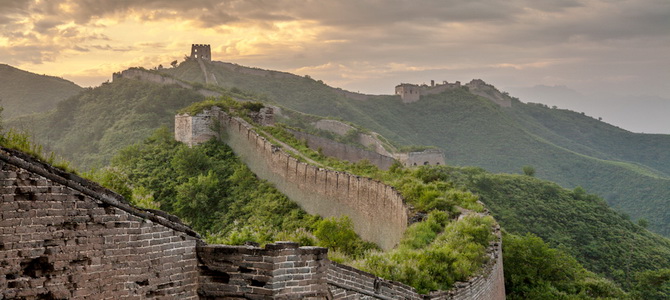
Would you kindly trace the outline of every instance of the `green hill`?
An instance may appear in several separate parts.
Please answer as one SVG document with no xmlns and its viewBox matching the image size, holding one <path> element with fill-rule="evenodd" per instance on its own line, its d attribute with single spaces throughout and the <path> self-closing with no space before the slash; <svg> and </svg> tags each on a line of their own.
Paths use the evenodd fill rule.
<svg viewBox="0 0 670 300">
<path fill-rule="evenodd" d="M 492 174 L 476 168 L 445 168 L 440 170 L 443 177 L 459 182 L 462 186 L 478 194 L 506 231 L 516 234 L 532 233 L 540 237 L 554 247 L 562 249 L 576 257 L 587 269 L 607 276 L 627 286 L 630 282 L 632 274 L 639 271 L 670 267 L 670 240 L 656 235 L 633 223 L 624 216 L 614 211 L 598 196 L 587 193 L 579 187 L 571 191 L 560 187 L 554 183 L 522 175 L 500 174 Z"/>
<path fill-rule="evenodd" d="M 59 102 L 54 110 L 45 113 L 20 117 L 8 121 L 5 127 L 18 129 L 29 133 L 48 150 L 63 156 L 79 168 L 86 170 L 93 167 L 102 167 L 107 165 L 112 157 L 121 149 L 143 140 L 159 127 L 166 126 L 173 128 L 175 111 L 194 102 L 202 101 L 204 97 L 196 92 L 178 87 L 125 79 L 117 79 L 112 83 L 104 84 L 96 88 L 88 89 L 77 95 L 66 100 Z"/>
<path fill-rule="evenodd" d="M 84 89 L 69 81 L 57 77 L 35 74 L 15 68 L 5 64 L 0 64 L 0 99 L 0 103 L 4 108 L 3 114 L 6 119 L 22 115 L 47 111 L 54 108 L 57 102 L 61 101 L 78 93 Z"/>
<path fill-rule="evenodd" d="M 441 94 L 422 97 L 420 101 L 408 104 L 402 103 L 398 96 L 371 96 L 362 101 L 345 97 L 342 92 L 313 79 L 281 72 L 260 70 L 221 62 L 206 63 L 208 75 L 213 76 L 219 86 L 250 91 L 263 101 L 272 102 L 305 113 L 341 119 L 355 123 L 381 134 L 397 145 L 425 145 L 436 146 L 444 150 L 448 164 L 460 166 L 478 166 L 493 172 L 520 173 L 523 166 L 530 165 L 536 169 L 538 177 L 556 182 L 567 188 L 581 186 L 604 197 L 612 206 L 625 212 L 635 219 L 644 218 L 650 222 L 650 230 L 670 236 L 670 154 L 666 150 L 670 144 L 670 136 L 632 133 L 581 114 L 565 110 L 552 109 L 542 105 L 522 103 L 511 97 L 512 107 L 502 108 L 484 98 L 471 94 L 466 88 L 447 91 Z M 195 61 L 185 61 L 178 67 L 161 71 L 174 77 L 189 81 L 204 83 L 204 73 Z"/>
</svg>

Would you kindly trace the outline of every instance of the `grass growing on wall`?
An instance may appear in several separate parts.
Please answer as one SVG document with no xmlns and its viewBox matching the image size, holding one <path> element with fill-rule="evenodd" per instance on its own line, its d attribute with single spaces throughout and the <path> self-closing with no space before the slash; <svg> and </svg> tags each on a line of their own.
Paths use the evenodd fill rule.
<svg viewBox="0 0 670 300">
<path fill-rule="evenodd" d="M 9 131 L 0 134 L 0 145 L 4 147 L 20 151 L 48 164 L 65 171 L 77 174 L 76 170 L 71 167 L 69 162 L 61 157 L 57 156 L 54 152 L 47 153 L 44 150 L 42 145 L 34 142 L 28 134 L 15 131 L 10 129 Z M 2 107 L 0 107 L 0 112 L 2 111 Z"/>
</svg>

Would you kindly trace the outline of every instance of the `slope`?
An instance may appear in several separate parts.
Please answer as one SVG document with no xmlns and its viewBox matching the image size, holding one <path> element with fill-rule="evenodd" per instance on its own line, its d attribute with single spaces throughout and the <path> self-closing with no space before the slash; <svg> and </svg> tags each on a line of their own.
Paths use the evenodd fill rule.
<svg viewBox="0 0 670 300">
<path fill-rule="evenodd" d="M 522 103 L 512 98 L 512 108 L 500 108 L 488 100 L 469 93 L 466 88 L 450 90 L 438 95 L 423 96 L 419 102 L 404 105 L 397 96 L 368 96 L 366 100 L 356 100 L 345 97 L 342 91 L 328 86 L 319 81 L 282 72 L 255 69 L 227 63 L 214 62 L 207 65 L 207 73 L 214 74 L 220 86 L 246 90 L 256 94 L 260 100 L 276 103 L 301 112 L 340 119 L 356 123 L 382 134 L 397 145 L 429 145 L 443 148 L 448 164 L 464 166 L 479 166 L 493 172 L 520 172 L 523 166 L 530 165 L 536 169 L 538 177 L 554 181 L 568 188 L 581 186 L 604 197 L 613 206 L 623 210 L 634 218 L 647 218 L 650 222 L 650 230 L 670 236 L 670 182 L 666 174 L 670 174 L 670 158 L 665 150 L 670 143 L 670 136 L 637 134 L 631 133 L 580 114 Z M 177 68 L 163 71 L 181 79 L 203 82 L 204 74 L 196 62 L 187 60 Z"/>
<path fill-rule="evenodd" d="M 78 93 L 84 89 L 71 82 L 57 77 L 36 74 L 21 70 L 5 64 L 0 64 L 0 99 L 0 103 L 4 108 L 4 118 L 10 118 L 27 114 L 47 111 L 55 107 L 56 103 Z"/>
</svg>

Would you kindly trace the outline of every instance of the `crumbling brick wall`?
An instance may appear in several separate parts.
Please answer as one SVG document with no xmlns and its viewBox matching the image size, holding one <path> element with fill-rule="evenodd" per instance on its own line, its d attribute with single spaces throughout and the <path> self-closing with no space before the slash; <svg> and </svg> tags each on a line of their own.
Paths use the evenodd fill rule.
<svg viewBox="0 0 670 300">
<path fill-rule="evenodd" d="M 326 257 L 327 249 L 318 247 L 298 247 L 298 243 L 286 242 L 278 242 L 274 244 L 269 244 L 264 248 L 249 246 L 208 245 L 199 247 L 198 251 L 202 262 L 203 273 L 200 294 L 206 297 L 239 298 L 295 299 L 313 298 L 326 299 L 329 293 L 326 282 L 326 270 L 330 263 Z"/>
<path fill-rule="evenodd" d="M 379 153 L 362 149 L 357 147 L 307 133 L 293 130 L 287 130 L 298 139 L 306 141 L 309 148 L 317 151 L 320 150 L 324 155 L 352 162 L 357 162 L 363 160 L 367 160 L 374 165 L 383 170 L 387 170 L 392 166 L 395 161 L 395 159 L 391 157 L 379 154 Z"/>
<path fill-rule="evenodd" d="M 37 162 L 18 152 L 2 148 L 0 152 L 0 178 L 2 193 L 0 200 L 0 299 L 116 299 L 125 297 L 140 298 L 164 297 L 186 299 L 196 299 L 198 264 L 195 247 L 199 240 L 197 234 L 169 217 L 138 210 L 122 202 L 121 197 L 74 175 L 62 172 L 47 165 Z"/>
</svg>

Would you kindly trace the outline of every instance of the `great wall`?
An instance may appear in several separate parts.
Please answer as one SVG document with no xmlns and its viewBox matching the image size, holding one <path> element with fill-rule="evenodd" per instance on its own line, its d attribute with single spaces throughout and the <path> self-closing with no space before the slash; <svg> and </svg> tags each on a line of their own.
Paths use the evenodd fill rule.
<svg viewBox="0 0 670 300">
<path fill-rule="evenodd" d="M 159 211 L 138 209 L 129 205 L 121 196 L 94 183 L 52 167 L 18 151 L 0 148 L 0 179 L 2 183 L 2 201 L 0 205 L 0 299 L 114 299 L 127 297 L 141 299 L 155 298 L 168 299 L 457 299 L 505 299 L 500 233 L 496 228 L 498 240 L 488 248 L 489 259 L 480 275 L 467 282 L 457 283 L 455 289 L 423 295 L 403 284 L 382 279 L 370 274 L 327 260 L 327 249 L 316 247 L 299 247 L 296 243 L 278 242 L 265 247 L 208 245 L 194 232 L 174 217 Z M 264 161 L 280 167 L 274 168 L 267 165 L 261 173 L 289 183 L 300 178 L 289 174 L 284 177 L 270 174 L 275 171 L 286 172 L 285 163 L 291 165 L 291 158 L 257 135 L 239 119 L 228 117 L 225 121 L 228 142 L 243 144 L 235 151 L 255 151 L 246 159 L 259 159 L 260 166 Z M 357 198 L 355 203 L 379 220 L 385 209 L 371 209 L 370 201 L 381 201 L 392 210 L 406 211 L 401 199 L 394 203 L 379 192 L 392 190 L 368 179 L 350 177 L 350 190 L 370 195 L 367 199 Z M 340 183 L 344 184 L 337 173 L 306 166 L 302 188 L 322 191 L 333 198 Z M 407 214 L 384 219 L 402 228 L 407 224 Z M 378 241 L 391 245 L 397 242 L 399 229 L 394 231 Z M 380 232 L 377 227 L 369 232 Z M 317 208 L 328 208 L 317 204 Z"/>
<path fill-rule="evenodd" d="M 220 136 L 258 177 L 272 182 L 276 187 L 308 212 L 328 217 L 346 215 L 352 219 L 356 231 L 362 238 L 374 242 L 385 249 L 390 249 L 398 243 L 408 225 L 409 212 L 401 195 L 393 188 L 375 180 L 321 168 L 302 162 L 254 131 L 253 126 L 239 118 L 233 117 L 215 107 L 195 116 L 180 115 L 175 118 L 175 139 L 192 145 L 216 136 Z M 216 123 L 223 131 L 220 135 L 212 130 Z"/>
<path fill-rule="evenodd" d="M 424 96 L 438 94 L 448 90 L 456 89 L 464 87 L 473 94 L 483 97 L 502 107 L 511 107 L 512 103 L 510 98 L 505 96 L 492 85 L 488 84 L 480 79 L 474 79 L 462 86 L 458 80 L 454 83 L 449 83 L 445 81 L 441 84 L 436 84 L 434 80 L 431 80 L 431 85 L 421 84 L 421 85 L 405 83 L 401 83 L 395 87 L 395 94 L 401 97 L 403 103 L 412 103 L 420 100 L 421 96 Z"/>
<path fill-rule="evenodd" d="M 175 117 L 175 139 L 191 145 L 196 145 L 212 138 L 219 138 L 231 146 L 233 150 L 249 167 L 259 177 L 273 183 L 276 187 L 308 212 L 326 217 L 347 215 L 352 219 L 356 232 L 363 238 L 376 243 L 386 249 L 390 249 L 398 243 L 409 223 L 409 209 L 405 204 L 403 197 L 392 187 L 371 179 L 316 167 L 298 160 L 256 132 L 253 125 L 238 117 L 233 117 L 216 106 L 195 115 L 182 114 Z M 504 299 L 504 281 L 502 273 L 502 256 L 500 250 L 500 235 L 497 241 L 489 250 L 490 258 L 483 275 L 466 284 L 462 285 L 459 293 L 466 293 L 470 295 L 461 299 Z M 372 275 L 358 270 L 352 272 L 366 278 L 377 278 Z M 451 291 L 440 294 L 447 299 L 457 299 Z M 434 299 L 440 299 L 434 292 Z"/>
<path fill-rule="evenodd" d="M 285 299 L 505 299 L 500 227 L 492 228 L 498 239 L 487 248 L 488 259 L 479 274 L 466 282 L 457 282 L 452 290 L 421 295 L 413 288 L 401 283 L 386 280 L 348 266 L 337 264 L 327 259 L 327 248 L 303 247 L 291 242 L 277 242 L 264 247 L 244 246 L 208 245 L 192 230 L 175 217 L 160 211 L 140 209 L 129 205 L 123 197 L 94 183 L 46 164 L 23 153 L 2 147 L 0 151 L 0 178 L 2 192 L 0 202 L 0 300 L 11 299 Z M 269 181 L 308 211 L 326 216 L 350 215 L 360 236 L 388 249 L 396 245 L 409 223 L 409 210 L 402 197 L 394 188 L 370 179 L 319 168 L 299 161 L 260 135 L 245 121 L 214 109 L 195 116 L 182 115 L 175 118 L 175 137 L 193 146 L 216 136 L 224 140 L 259 177 Z M 127 78 L 194 88 L 190 84 L 141 69 L 131 69 L 114 74 L 114 79 Z M 210 48 L 195 44 L 198 61 L 211 59 Z M 218 122 L 221 132 L 213 132 L 211 122 Z M 200 93 L 209 96 L 218 96 L 213 92 L 202 89 Z M 351 93 L 358 100 L 365 100 L 367 95 Z"/>
</svg>

